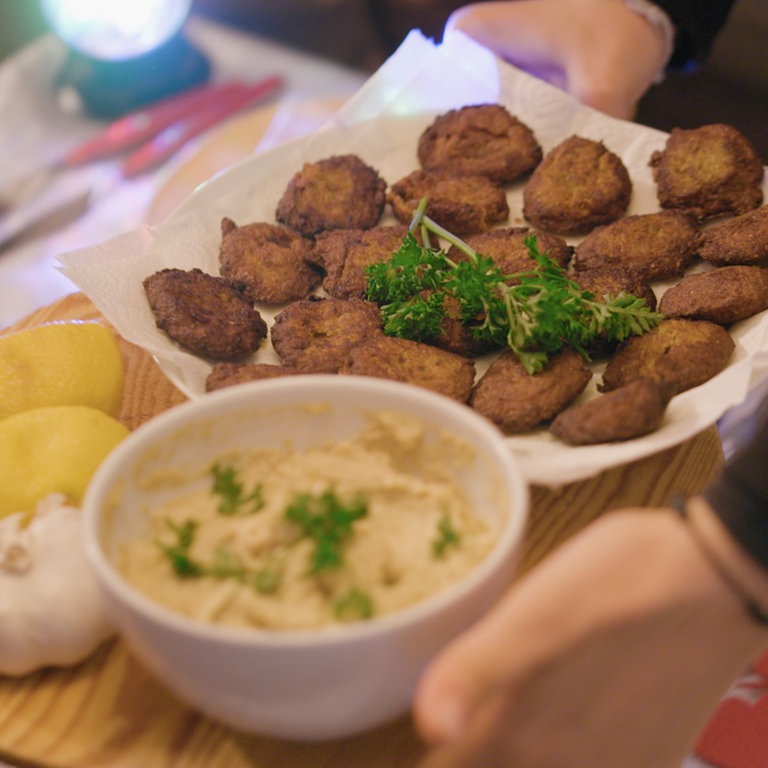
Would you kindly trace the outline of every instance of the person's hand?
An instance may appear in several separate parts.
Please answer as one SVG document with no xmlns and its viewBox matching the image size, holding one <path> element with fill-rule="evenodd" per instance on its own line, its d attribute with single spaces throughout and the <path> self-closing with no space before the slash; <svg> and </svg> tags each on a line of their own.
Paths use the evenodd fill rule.
<svg viewBox="0 0 768 768">
<path fill-rule="evenodd" d="M 626 6 L 622 0 L 514 0 L 507 2 L 484 2 L 467 5 L 452 14 L 446 25 L 446 34 L 457 28 L 517 67 L 536 75 L 571 94 L 581 102 L 613 116 L 625 119 L 633 118 L 637 103 L 666 62 L 668 52 L 664 35 L 658 28 Z"/>
<path fill-rule="evenodd" d="M 628 768 L 677 768 L 722 694 L 768 641 L 768 631 L 748 619 L 744 606 L 703 555 L 686 524 L 673 511 L 645 509 L 611 513 L 593 523 L 518 581 L 502 602 L 486 618 L 445 649 L 425 673 L 415 698 L 414 715 L 419 733 L 432 748 L 421 768 Z M 704 501 L 696 500 L 705 513 L 709 509 Z"/>
</svg>

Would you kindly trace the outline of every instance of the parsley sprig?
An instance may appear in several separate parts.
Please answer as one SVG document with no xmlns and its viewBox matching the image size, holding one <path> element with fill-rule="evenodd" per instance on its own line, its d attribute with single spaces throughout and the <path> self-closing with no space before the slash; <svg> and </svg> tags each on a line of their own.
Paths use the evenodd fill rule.
<svg viewBox="0 0 768 768">
<path fill-rule="evenodd" d="M 379 305 L 385 334 L 421 341 L 433 340 L 439 336 L 445 313 L 445 298 L 451 296 L 459 303 L 461 320 L 468 325 L 478 339 L 515 352 L 528 373 L 536 373 L 545 366 L 550 356 L 569 344 L 588 358 L 587 348 L 597 338 L 619 341 L 648 331 L 660 322 L 663 316 L 647 307 L 645 300 L 624 292 L 601 302 L 569 278 L 560 266 L 539 250 L 535 234 L 525 237 L 525 244 L 537 266 L 533 269 L 504 275 L 491 258 L 482 255 L 424 214 L 427 200 L 422 200 L 400 247 L 389 259 L 366 267 L 366 297 Z M 433 235 L 457 247 L 467 258 L 456 261 L 451 260 L 443 249 L 429 245 Z M 416 236 L 417 230 L 421 235 L 421 243 Z"/>
<path fill-rule="evenodd" d="M 211 469 L 213 479 L 212 492 L 220 498 L 217 510 L 220 514 L 227 516 L 233 516 L 237 514 L 247 514 L 255 512 L 263 507 L 262 487 L 259 483 L 248 493 L 246 493 L 243 484 L 239 479 L 237 472 L 233 466 L 216 464 Z"/>
<path fill-rule="evenodd" d="M 270 594 L 276 591 L 280 580 L 280 572 L 272 567 L 266 567 L 256 570 L 246 568 L 229 548 L 222 546 L 217 549 L 210 564 L 194 558 L 191 551 L 199 528 L 199 522 L 190 519 L 179 526 L 170 520 L 166 520 L 166 524 L 175 538 L 169 545 L 158 541 L 158 545 L 168 558 L 174 572 L 181 578 L 188 579 L 206 576 L 218 579 L 235 579 L 251 587 L 261 594 Z"/>
<path fill-rule="evenodd" d="M 298 494 L 287 508 L 285 514 L 287 519 L 297 524 L 300 528 L 302 537 L 309 537 L 314 543 L 309 572 L 313 574 L 340 567 L 343 562 L 343 545 L 353 535 L 353 524 L 368 514 L 367 501 L 361 496 L 357 496 L 347 503 L 343 502 L 331 488 L 318 495 L 306 493 Z"/>
<path fill-rule="evenodd" d="M 205 570 L 200 563 L 192 559 L 190 552 L 198 529 L 198 522 L 189 520 L 178 526 L 172 520 L 166 520 L 166 524 L 175 537 L 175 541 L 169 545 L 158 541 L 158 545 L 168 558 L 175 573 L 182 578 L 191 578 L 203 575 Z"/>
<path fill-rule="evenodd" d="M 442 558 L 449 547 L 456 547 L 460 545 L 461 541 L 461 535 L 454 527 L 453 523 L 449 515 L 443 514 L 439 520 L 437 526 L 437 534 L 432 543 L 432 553 L 437 558 Z"/>
<path fill-rule="evenodd" d="M 375 609 L 370 596 L 356 588 L 353 587 L 336 600 L 333 606 L 334 614 L 336 618 L 342 621 L 365 619 L 369 619 L 373 617 L 375 613 Z"/>
</svg>

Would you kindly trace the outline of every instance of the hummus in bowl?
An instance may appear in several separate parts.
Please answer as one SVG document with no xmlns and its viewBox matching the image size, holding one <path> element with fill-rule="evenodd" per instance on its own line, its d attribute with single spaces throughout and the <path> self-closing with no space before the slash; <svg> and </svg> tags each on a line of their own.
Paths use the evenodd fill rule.
<svg viewBox="0 0 768 768">
<path fill-rule="evenodd" d="M 152 482 L 194 488 L 147 510 L 149 535 L 127 544 L 119 553 L 118 566 L 126 580 L 145 595 L 193 619 L 230 626 L 291 630 L 311 629 L 390 614 L 436 594 L 462 578 L 490 552 L 494 539 L 492 528 L 474 515 L 465 493 L 453 477 L 472 456 L 470 445 L 449 434 L 437 435 L 432 446 L 424 446 L 425 429 L 419 418 L 389 410 L 370 413 L 360 432 L 351 438 L 296 450 L 288 444 L 262 449 L 227 453 L 216 460 L 202 486 L 195 477 L 155 476 Z"/>
<path fill-rule="evenodd" d="M 204 713 L 235 728 L 287 738 L 316 739 L 343 737 L 381 724 L 406 712 L 421 669 L 443 645 L 483 615 L 504 592 L 514 574 L 528 510 L 527 488 L 514 457 L 493 425 L 450 400 L 409 385 L 363 377 L 314 375 L 236 386 L 174 408 L 140 427 L 106 459 L 92 481 L 83 504 L 88 557 L 103 588 L 116 626 L 140 660 L 180 697 Z"/>
</svg>

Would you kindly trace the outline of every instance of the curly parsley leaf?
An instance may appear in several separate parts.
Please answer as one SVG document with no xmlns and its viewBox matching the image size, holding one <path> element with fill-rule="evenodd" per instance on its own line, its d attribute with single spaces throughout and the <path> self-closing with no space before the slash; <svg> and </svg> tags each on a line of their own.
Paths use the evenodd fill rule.
<svg viewBox="0 0 768 768">
<path fill-rule="evenodd" d="M 410 230 L 405 236 L 400 246 L 388 261 L 369 265 L 367 273 L 367 294 L 370 300 L 380 304 L 385 304 L 405 300 L 422 291 L 439 288 L 444 281 L 449 265 L 442 251 L 421 245 Z"/>
<path fill-rule="evenodd" d="M 439 292 L 417 293 L 401 301 L 387 304 L 381 307 L 382 326 L 387 335 L 397 336 L 413 340 L 424 341 L 435 338 L 441 331 L 441 325 L 444 315 L 444 294 Z"/>
</svg>

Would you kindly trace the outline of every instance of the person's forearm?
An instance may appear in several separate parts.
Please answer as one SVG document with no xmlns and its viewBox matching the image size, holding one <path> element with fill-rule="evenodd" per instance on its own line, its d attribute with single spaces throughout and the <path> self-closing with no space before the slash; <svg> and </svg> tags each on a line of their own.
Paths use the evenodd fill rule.
<svg viewBox="0 0 768 768">
<path fill-rule="evenodd" d="M 692 524 L 670 510 L 634 509 L 607 514 L 579 533 L 524 576 L 490 615 L 444 651 L 427 672 L 417 695 L 415 713 L 420 732 L 429 743 L 440 747 L 421 768 L 485 768 L 493 755 L 493 765 L 527 768 L 534 766 L 599 765 L 614 768 L 662 768 L 677 766 L 726 689 L 768 644 L 768 627 L 751 620 L 740 595 L 725 581 L 693 533 Z M 721 557 L 742 555 L 724 531 L 707 533 L 707 543 Z M 698 535 L 702 524 L 701 499 L 690 504 Z M 768 575 L 757 572 L 756 589 Z"/>
</svg>

